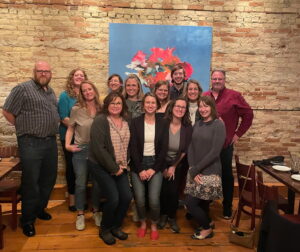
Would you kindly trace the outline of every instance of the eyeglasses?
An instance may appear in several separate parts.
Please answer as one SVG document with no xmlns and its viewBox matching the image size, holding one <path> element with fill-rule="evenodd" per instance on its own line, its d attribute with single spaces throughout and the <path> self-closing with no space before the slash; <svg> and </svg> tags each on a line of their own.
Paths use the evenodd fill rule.
<svg viewBox="0 0 300 252">
<path fill-rule="evenodd" d="M 220 81 L 224 80 L 224 78 L 212 78 L 213 81 Z"/>
<path fill-rule="evenodd" d="M 52 72 L 49 70 L 36 70 L 37 73 L 42 74 L 49 74 Z"/>
<path fill-rule="evenodd" d="M 108 105 L 117 106 L 121 106 L 123 104 L 120 102 L 112 102 Z"/>
<path fill-rule="evenodd" d="M 186 107 L 178 105 L 173 106 L 178 109 L 180 109 L 185 110 L 186 108 Z"/>
</svg>

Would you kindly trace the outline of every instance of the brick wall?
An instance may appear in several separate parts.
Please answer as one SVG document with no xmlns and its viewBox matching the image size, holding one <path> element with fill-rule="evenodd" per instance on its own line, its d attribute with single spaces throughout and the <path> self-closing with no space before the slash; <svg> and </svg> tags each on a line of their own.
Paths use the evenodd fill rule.
<svg viewBox="0 0 300 252">
<path fill-rule="evenodd" d="M 96 83 L 102 95 L 106 93 L 106 80 L 108 75 L 109 61 L 108 43 L 109 39 L 108 23 L 156 24 L 177 25 L 213 26 L 212 68 L 221 67 L 227 70 L 227 86 L 242 92 L 246 99 L 255 110 L 255 116 L 253 126 L 237 145 L 236 150 L 243 161 L 249 162 L 253 159 L 258 159 L 273 155 L 287 155 L 289 151 L 300 153 L 300 111 L 299 98 L 300 60 L 300 2 L 296 0 L 239 0 L 226 1 L 166 0 L 108 1 L 88 0 L 0 0 L 0 106 L 2 106 L 6 97 L 14 85 L 31 77 L 33 64 L 36 59 L 46 59 L 53 66 L 53 76 L 52 85 L 57 95 L 63 90 L 66 78 L 70 70 L 79 66 L 87 70 L 90 79 Z M 0 145 L 15 144 L 14 128 L 8 125 L 1 114 L 0 119 Z M 63 157 L 60 157 L 58 182 L 62 184 L 64 170 Z"/>
</svg>

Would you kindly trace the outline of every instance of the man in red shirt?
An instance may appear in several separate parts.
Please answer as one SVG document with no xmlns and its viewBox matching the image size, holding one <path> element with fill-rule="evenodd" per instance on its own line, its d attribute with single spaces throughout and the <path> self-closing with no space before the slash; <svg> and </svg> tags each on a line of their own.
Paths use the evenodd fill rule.
<svg viewBox="0 0 300 252">
<path fill-rule="evenodd" d="M 221 152 L 222 174 L 223 200 L 223 215 L 225 219 L 230 219 L 232 214 L 232 203 L 233 197 L 234 179 L 232 169 L 233 146 L 238 140 L 251 126 L 253 118 L 253 112 L 250 106 L 239 92 L 226 88 L 225 85 L 226 73 L 222 70 L 212 70 L 211 79 L 212 86 L 211 90 L 207 91 L 202 95 L 212 96 L 215 100 L 219 118 L 223 120 L 226 128 L 226 137 L 223 149 Z"/>
</svg>

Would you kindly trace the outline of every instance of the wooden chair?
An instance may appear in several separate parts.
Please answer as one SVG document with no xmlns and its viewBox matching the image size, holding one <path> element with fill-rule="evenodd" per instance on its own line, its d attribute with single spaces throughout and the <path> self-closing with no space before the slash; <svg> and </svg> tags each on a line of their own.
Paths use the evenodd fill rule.
<svg viewBox="0 0 300 252">
<path fill-rule="evenodd" d="M 21 184 L 20 177 L 15 178 L 11 177 L 7 177 L 9 178 L 5 178 L 0 181 L 0 203 L 10 203 L 12 204 L 12 208 L 11 210 L 12 214 L 11 223 L 11 227 L 14 231 L 17 227 L 17 205 L 21 198 L 18 192 Z M 14 156 L 14 157 L 18 156 L 18 151 L 16 146 L 11 146 L 7 147 L 0 147 L 0 155 L 2 158 L 6 158 Z M 16 169 L 20 169 L 20 167 L 16 167 Z"/>
<path fill-rule="evenodd" d="M 288 199 L 279 194 L 278 189 L 277 187 L 273 186 L 269 186 L 265 185 L 263 179 L 263 175 L 262 171 L 257 171 L 257 184 L 258 192 L 260 200 L 261 206 L 264 206 L 269 199 L 278 203 L 278 208 L 286 213 L 288 212 L 289 208 Z"/>
<path fill-rule="evenodd" d="M 2 207 L 0 203 L 0 249 L 3 249 L 3 230 L 5 227 L 2 223 Z"/>
<path fill-rule="evenodd" d="M 243 212 L 251 216 L 251 229 L 255 229 L 255 218 L 260 216 L 260 214 L 256 214 L 256 210 L 260 210 L 262 209 L 256 186 L 255 167 L 254 165 L 249 165 L 241 164 L 238 156 L 235 156 L 237 176 L 238 180 L 239 196 L 240 199 L 238 203 L 238 208 L 236 222 L 235 226 L 239 226 L 241 214 Z M 245 208 L 245 207 L 249 207 L 250 211 Z"/>
</svg>

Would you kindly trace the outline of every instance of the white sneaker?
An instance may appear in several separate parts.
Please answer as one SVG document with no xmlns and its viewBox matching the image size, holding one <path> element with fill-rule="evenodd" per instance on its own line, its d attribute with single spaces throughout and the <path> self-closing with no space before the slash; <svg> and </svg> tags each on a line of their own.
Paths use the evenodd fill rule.
<svg viewBox="0 0 300 252">
<path fill-rule="evenodd" d="M 76 221 L 76 229 L 80 231 L 84 230 L 85 228 L 85 219 L 84 215 L 80 214 L 82 215 L 78 215 Z"/>
<path fill-rule="evenodd" d="M 93 214 L 93 218 L 95 222 L 95 225 L 99 227 L 100 227 L 100 226 L 102 219 L 102 212 L 96 211 L 98 212 L 94 212 Z"/>
</svg>

